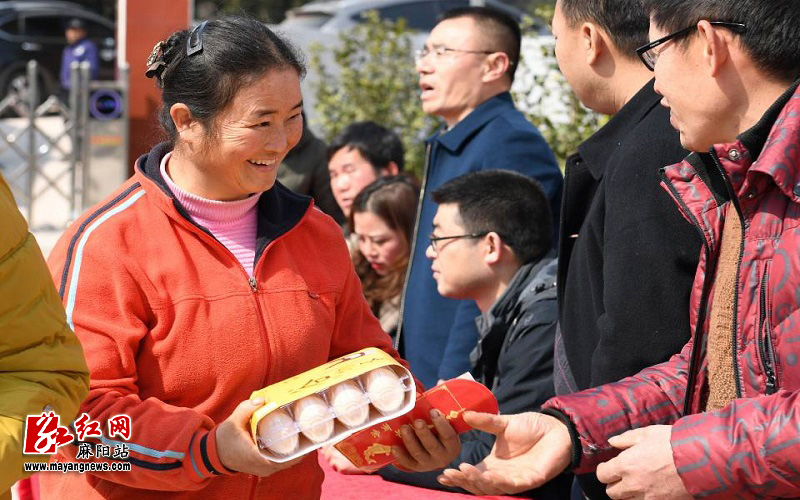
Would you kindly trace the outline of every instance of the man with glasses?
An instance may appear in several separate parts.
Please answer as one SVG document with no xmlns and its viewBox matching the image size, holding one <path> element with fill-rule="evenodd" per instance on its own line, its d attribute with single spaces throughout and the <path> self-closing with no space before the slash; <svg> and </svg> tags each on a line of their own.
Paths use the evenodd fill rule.
<svg viewBox="0 0 800 500">
<path fill-rule="evenodd" d="M 663 168 L 663 184 L 681 212 L 702 234 L 703 248 L 691 300 L 692 340 L 673 359 L 615 383 L 547 401 L 542 412 L 496 417 L 483 414 L 466 414 L 465 421 L 498 435 L 496 446 L 480 467 L 446 471 L 443 481 L 483 493 L 524 490 L 568 468 L 581 472 L 595 470 L 612 498 L 800 498 L 800 411 L 800 365 L 798 356 L 800 309 L 800 116 L 800 4 L 795 0 L 645 0 L 651 18 L 650 43 L 638 51 L 655 73 L 655 88 L 670 111 L 672 125 L 679 130 L 682 145 L 693 152 L 683 162 Z"/>
<path fill-rule="evenodd" d="M 554 215 L 560 211 L 562 176 L 554 156 L 538 131 L 514 106 L 509 91 L 519 59 L 521 28 L 506 14 L 482 6 L 448 11 L 432 31 L 417 59 L 422 107 L 427 113 L 441 117 L 447 125 L 429 139 L 420 208 L 415 229 L 415 238 L 403 300 L 402 319 L 398 340 L 416 376 L 428 387 L 440 380 L 455 377 L 469 369 L 469 354 L 478 341 L 473 319 L 480 314 L 473 301 L 460 301 L 443 298 L 438 293 L 424 254 L 429 243 L 426 228 L 430 227 L 437 207 L 428 194 L 449 180 L 469 172 L 494 168 L 514 170 L 538 180 L 546 192 Z"/>
<path fill-rule="evenodd" d="M 675 209 L 674 203 L 661 187 L 660 169 L 665 165 L 678 162 L 688 153 L 681 147 L 678 132 L 669 124 L 669 111 L 659 104 L 661 97 L 654 90 L 653 74 L 638 59 L 635 49 L 648 41 L 649 18 L 639 0 L 558 0 L 551 27 L 555 40 L 555 54 L 561 70 L 581 103 L 597 112 L 614 116 L 585 142 L 566 161 L 558 272 L 559 330 L 556 339 L 556 394 L 568 394 L 619 380 L 666 360 L 679 351 L 690 337 L 689 298 L 702 244 L 696 230 Z M 593 499 L 607 498 L 604 485 L 591 474 L 577 477 L 584 495 Z"/>
<path fill-rule="evenodd" d="M 537 410 L 544 401 L 553 396 L 553 354 L 557 312 L 555 281 L 556 267 L 552 245 L 552 225 L 548 199 L 536 181 L 516 172 L 501 170 L 488 170 L 466 174 L 446 183 L 431 193 L 432 200 L 438 204 L 426 253 L 439 293 L 448 298 L 475 300 L 481 313 L 476 322 L 480 338 L 470 357 L 472 375 L 491 390 L 497 399 L 501 414 Z M 475 464 L 485 459 L 495 439 L 491 434 L 477 431 L 461 435 L 461 450 L 453 466 L 463 462 Z M 430 488 L 447 489 L 435 480 L 441 471 L 418 474 L 388 468 L 380 473 L 385 479 Z M 526 493 L 529 498 L 561 500 L 569 495 L 571 476 L 565 475 L 546 486 Z"/>
</svg>

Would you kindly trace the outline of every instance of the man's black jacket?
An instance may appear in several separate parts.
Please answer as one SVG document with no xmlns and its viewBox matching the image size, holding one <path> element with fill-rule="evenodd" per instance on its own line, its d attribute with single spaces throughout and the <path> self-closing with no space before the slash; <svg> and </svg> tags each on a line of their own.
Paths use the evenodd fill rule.
<svg viewBox="0 0 800 500">
<path fill-rule="evenodd" d="M 701 240 L 660 185 L 659 168 L 681 161 L 688 153 L 680 147 L 678 132 L 670 126 L 668 110 L 660 105 L 651 80 L 601 129 L 579 147 L 577 153 L 569 158 L 566 166 L 559 257 L 558 286 L 560 336 L 557 342 L 556 387 L 558 393 L 587 389 L 624 378 L 663 361 L 679 351 L 690 337 L 689 298 L 701 247 Z"/>
<path fill-rule="evenodd" d="M 537 410 L 542 403 L 554 395 L 553 380 L 553 356 L 557 311 L 555 281 L 556 263 L 552 254 L 540 260 L 523 266 L 517 272 L 509 286 L 487 314 L 477 319 L 479 343 L 471 357 L 474 378 L 491 389 L 498 402 L 501 414 L 512 414 Z M 494 436 L 485 432 L 471 431 L 461 435 L 461 452 L 451 466 L 456 467 L 461 463 L 475 464 L 486 458 L 494 443 Z M 441 470 L 424 473 L 405 473 L 390 466 L 378 472 L 387 480 L 435 489 L 463 491 L 446 487 L 435 481 Z M 568 497 L 571 475 L 563 475 L 537 490 L 528 492 L 523 496 L 541 499 L 559 499 Z"/>
</svg>

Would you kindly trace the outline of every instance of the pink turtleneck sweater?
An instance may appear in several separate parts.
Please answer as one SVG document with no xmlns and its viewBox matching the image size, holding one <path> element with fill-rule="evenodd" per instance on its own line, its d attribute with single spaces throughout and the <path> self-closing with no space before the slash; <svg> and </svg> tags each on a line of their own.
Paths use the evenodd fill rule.
<svg viewBox="0 0 800 500">
<path fill-rule="evenodd" d="M 257 218 L 257 204 L 260 197 L 260 193 L 252 195 L 242 200 L 232 201 L 220 201 L 206 199 L 183 190 L 173 182 L 167 172 L 167 165 L 172 153 L 168 153 L 162 160 L 160 166 L 161 173 L 169 188 L 194 221 L 209 230 L 237 259 L 251 278 L 253 274 L 256 240 Z"/>
</svg>

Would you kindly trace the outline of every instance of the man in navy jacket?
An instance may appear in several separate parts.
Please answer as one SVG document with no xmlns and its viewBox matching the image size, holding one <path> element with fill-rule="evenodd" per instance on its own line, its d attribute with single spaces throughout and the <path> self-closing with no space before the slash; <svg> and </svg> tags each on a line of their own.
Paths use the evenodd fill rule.
<svg viewBox="0 0 800 500">
<path fill-rule="evenodd" d="M 421 100 L 424 111 L 442 118 L 447 125 L 428 140 L 423 186 L 408 277 L 404 291 L 402 327 L 397 339 L 415 375 L 427 386 L 470 370 L 469 354 L 477 342 L 475 319 L 480 313 L 474 302 L 446 299 L 438 294 L 425 254 L 429 241 L 428 232 L 437 208 L 429 193 L 451 179 L 470 172 L 488 169 L 504 169 L 513 170 L 538 180 L 548 196 L 557 228 L 563 179 L 554 155 L 536 128 L 515 108 L 509 92 L 520 53 L 520 28 L 513 19 L 498 11 L 483 7 L 471 7 L 448 11 L 432 31 L 417 59 L 417 70 L 420 76 Z"/>
</svg>

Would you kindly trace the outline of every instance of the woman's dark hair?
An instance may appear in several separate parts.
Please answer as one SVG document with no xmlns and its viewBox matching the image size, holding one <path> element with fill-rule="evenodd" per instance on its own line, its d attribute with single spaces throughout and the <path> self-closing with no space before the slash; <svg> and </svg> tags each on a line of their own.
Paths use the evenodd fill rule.
<svg viewBox="0 0 800 500">
<path fill-rule="evenodd" d="M 354 252 L 353 259 L 356 271 L 361 280 L 364 294 L 373 313 L 377 316 L 383 302 L 401 294 L 408 264 L 419 195 L 419 187 L 415 180 L 405 175 L 397 175 L 380 178 L 365 187 L 354 199 L 348 221 L 350 231 L 354 233 L 354 214 L 367 212 L 375 214 L 391 229 L 400 233 L 406 244 L 406 254 L 383 276 L 377 274 L 360 251 Z"/>
<path fill-rule="evenodd" d="M 232 16 L 204 22 L 193 29 L 176 32 L 155 48 L 149 62 L 148 77 L 156 77 L 162 92 L 162 105 L 158 115 L 160 123 L 173 145 L 177 137 L 177 131 L 169 113 L 171 106 L 177 103 L 183 103 L 188 107 L 194 118 L 200 121 L 210 133 L 213 129 L 213 120 L 230 102 L 240 89 L 271 70 L 280 69 L 295 69 L 300 77 L 304 76 L 305 68 L 298 53 L 285 41 L 259 21 L 241 16 Z"/>
</svg>

